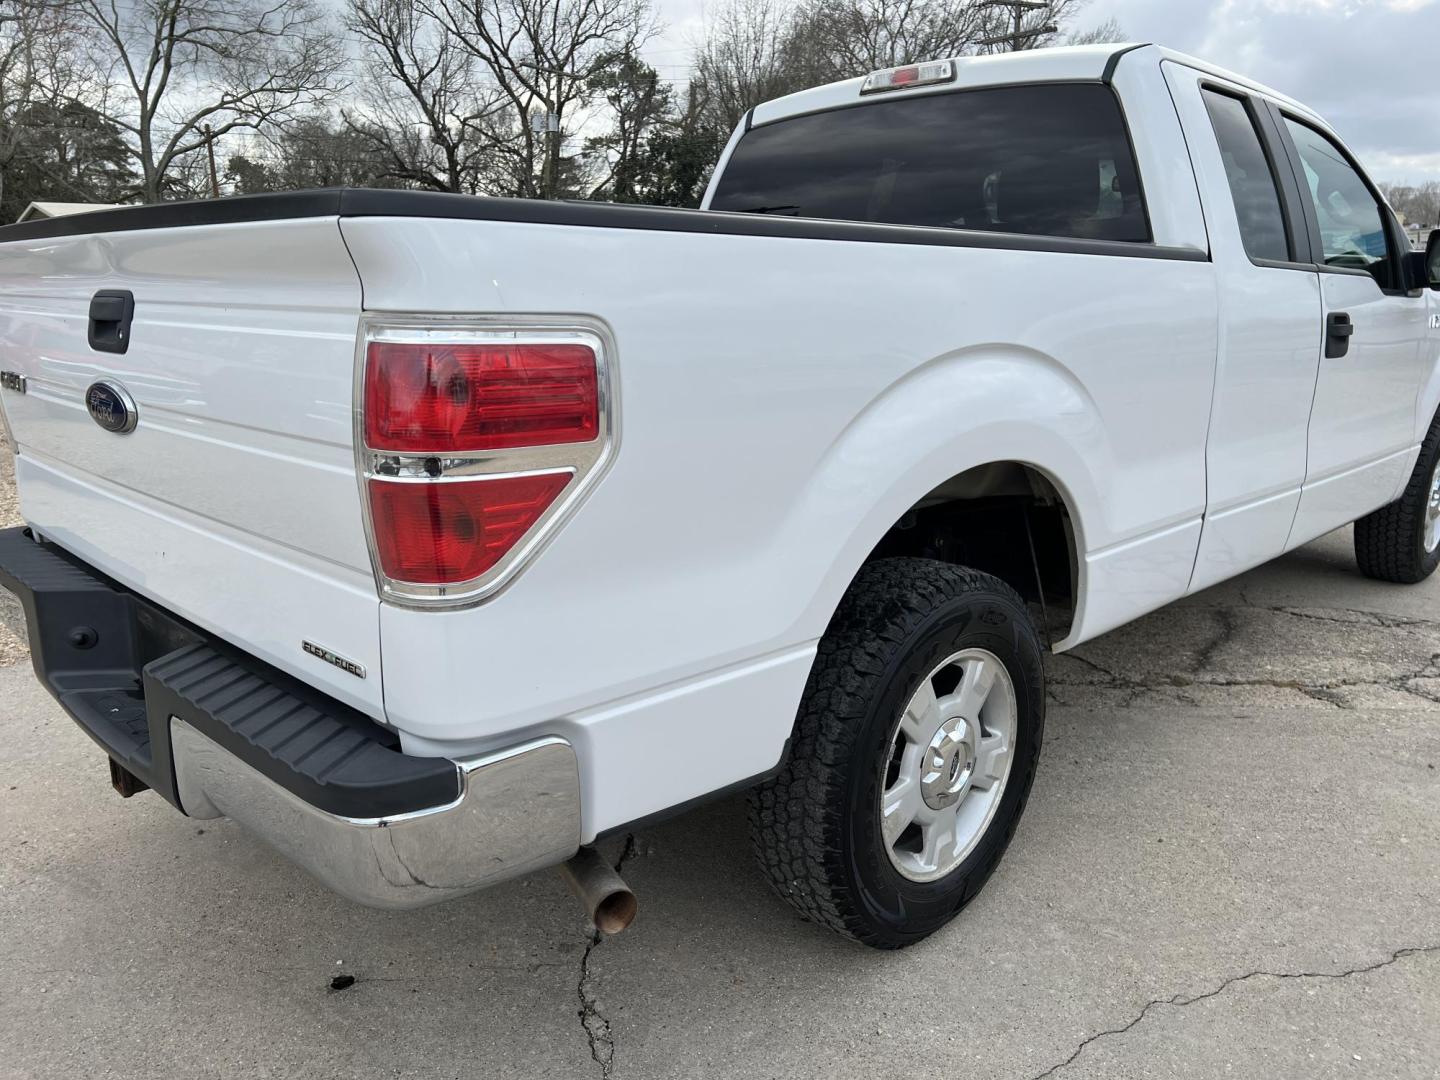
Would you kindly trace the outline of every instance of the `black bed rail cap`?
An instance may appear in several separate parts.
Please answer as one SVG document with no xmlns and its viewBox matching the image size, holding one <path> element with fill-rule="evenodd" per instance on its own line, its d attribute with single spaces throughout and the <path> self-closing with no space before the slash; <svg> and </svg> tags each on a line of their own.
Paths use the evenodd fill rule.
<svg viewBox="0 0 1440 1080">
<path fill-rule="evenodd" d="M 719 235 L 762 236 L 793 239 L 1032 251 L 1208 262 L 1208 252 L 1139 242 L 1087 239 L 903 225 L 572 200 L 554 201 L 387 189 L 333 188 L 119 208 L 0 226 L 0 242 L 153 229 L 317 217 L 359 218 L 381 216 L 542 224 Z"/>
</svg>

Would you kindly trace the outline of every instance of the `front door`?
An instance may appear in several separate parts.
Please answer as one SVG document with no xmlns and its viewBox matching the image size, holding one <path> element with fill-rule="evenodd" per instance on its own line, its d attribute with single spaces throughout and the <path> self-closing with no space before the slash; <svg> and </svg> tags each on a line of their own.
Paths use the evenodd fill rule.
<svg viewBox="0 0 1440 1080">
<path fill-rule="evenodd" d="M 1350 156 L 1336 140 L 1308 122 L 1282 112 L 1277 117 L 1306 206 L 1312 249 L 1320 271 L 1324 323 L 1319 372 L 1309 428 L 1306 482 L 1288 545 L 1294 547 L 1393 501 L 1408 476 L 1417 439 L 1415 410 L 1421 377 L 1422 342 L 1426 335 L 1427 305 L 1424 295 L 1407 295 L 1397 234 L 1390 213 Z"/>
<path fill-rule="evenodd" d="M 1167 76 L 1199 183 L 1223 311 L 1206 450 L 1207 508 L 1190 590 L 1195 592 L 1283 553 L 1305 482 L 1308 426 L 1317 373 L 1321 318 L 1319 277 L 1309 256 L 1308 239 L 1285 153 L 1275 143 L 1266 103 L 1245 89 L 1184 66 L 1167 63 Z"/>
</svg>

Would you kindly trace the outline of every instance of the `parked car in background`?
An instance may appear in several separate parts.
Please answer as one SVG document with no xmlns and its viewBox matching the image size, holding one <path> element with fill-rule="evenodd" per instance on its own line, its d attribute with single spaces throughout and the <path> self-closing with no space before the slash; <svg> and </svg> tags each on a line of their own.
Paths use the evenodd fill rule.
<svg viewBox="0 0 1440 1080">
<path fill-rule="evenodd" d="M 122 795 L 148 788 L 194 818 L 230 816 L 350 898 L 386 908 L 425 905 L 568 859 L 605 929 L 629 920 L 621 885 L 595 885 L 594 841 L 723 792 L 747 788 L 758 862 L 777 892 L 809 918 L 874 947 L 901 947 L 936 931 L 977 894 L 1012 839 L 1039 763 L 1045 715 L 1044 649 L 1064 650 L 1353 521 L 1360 571 L 1385 581 L 1419 582 L 1440 562 L 1440 253 L 1411 254 L 1399 222 L 1343 143 L 1314 111 L 1249 79 L 1155 46 L 1101 46 L 932 61 L 871 74 L 759 105 L 734 132 L 699 212 L 348 189 L 108 211 L 0 228 L 1 399 L 14 443 L 24 528 L 0 535 L 0 580 L 25 603 L 36 674 L 107 755 Z"/>
</svg>

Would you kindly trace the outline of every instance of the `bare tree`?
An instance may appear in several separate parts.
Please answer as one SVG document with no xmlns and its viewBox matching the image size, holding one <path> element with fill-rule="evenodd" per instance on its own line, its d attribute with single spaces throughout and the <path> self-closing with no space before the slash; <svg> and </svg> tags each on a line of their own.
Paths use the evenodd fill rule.
<svg viewBox="0 0 1440 1080">
<path fill-rule="evenodd" d="M 573 126 L 579 117 L 575 115 L 591 97 L 593 79 L 615 53 L 634 53 L 655 30 L 647 0 L 418 0 L 420 8 L 435 17 L 486 70 L 509 106 L 510 127 L 502 139 L 498 130 L 491 150 L 510 157 L 510 172 L 520 194 L 551 198 L 561 189 L 562 151 L 568 135 L 567 118 Z"/>
<path fill-rule="evenodd" d="M 345 112 L 346 121 L 388 160 L 392 177 L 426 188 L 454 192 L 476 192 L 484 172 L 485 156 L 502 128 L 498 115 L 511 106 L 476 59 L 433 15 L 404 0 L 349 0 L 347 25 L 366 47 L 361 62 L 365 77 L 361 104 Z"/>
<path fill-rule="evenodd" d="M 1392 207 L 1403 216 L 1407 224 L 1435 227 L 1440 227 L 1440 181 L 1431 180 L 1418 185 L 1382 182 L 1378 185 Z"/>
<path fill-rule="evenodd" d="M 1088 0 L 803 0 L 792 9 L 781 0 L 727 0 L 712 16 L 694 59 L 696 74 L 691 93 L 713 126 L 731 130 L 750 108 L 764 101 L 817 84 L 923 60 L 998 51 L 1037 48 L 1062 43 L 1064 29 L 1084 7 Z M 1113 21 L 1093 31 L 1085 40 L 1111 40 L 1119 34 Z"/>
<path fill-rule="evenodd" d="M 727 0 L 709 16 L 704 37 L 694 56 L 695 76 L 692 93 L 707 122 L 728 132 L 757 104 L 826 81 L 826 77 L 813 69 L 805 52 L 796 46 L 803 40 L 794 33 L 795 22 L 781 0 Z"/>
<path fill-rule="evenodd" d="M 36 10 L 32 5 L 6 4 L 0 7 L 0 200 L 3 200 L 5 183 L 9 169 L 23 142 L 24 133 L 20 120 L 37 96 L 40 72 L 36 54 L 41 40 L 34 22 Z"/>
<path fill-rule="evenodd" d="M 131 136 L 141 181 L 139 194 L 147 203 L 166 197 L 168 180 L 190 173 L 191 158 L 214 141 L 236 131 L 261 130 L 280 124 L 297 111 L 321 106 L 340 86 L 345 56 L 312 0 L 126 0 L 68 0 L 91 37 L 90 61 L 103 76 L 105 90 L 96 107 Z"/>
<path fill-rule="evenodd" d="M 1072 33 L 1066 37 L 1065 43 L 1069 45 L 1113 44 L 1128 40 L 1119 22 L 1113 18 L 1085 30 Z"/>
<path fill-rule="evenodd" d="M 945 0 L 811 0 L 797 11 L 791 35 L 798 48 L 807 48 L 816 77 L 828 80 L 847 78 L 881 69 L 924 60 L 958 55 L 973 49 L 982 24 L 981 11 L 971 4 Z"/>
<path fill-rule="evenodd" d="M 33 142 L 35 118 L 44 112 L 52 114 L 81 86 L 81 76 L 72 62 L 75 44 L 74 26 L 63 10 L 44 0 L 10 0 L 0 3 L 0 201 L 4 196 L 7 174 L 28 143 Z M 73 198 L 85 195 L 62 177 L 55 178 L 61 191 Z"/>
</svg>

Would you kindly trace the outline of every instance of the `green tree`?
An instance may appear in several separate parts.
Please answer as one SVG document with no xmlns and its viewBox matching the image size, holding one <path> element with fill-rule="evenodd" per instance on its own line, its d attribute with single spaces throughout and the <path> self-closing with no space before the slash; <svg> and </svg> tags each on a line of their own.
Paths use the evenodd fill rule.
<svg viewBox="0 0 1440 1080">
<path fill-rule="evenodd" d="M 362 134 L 345 123 L 334 124 L 326 116 L 310 116 L 291 122 L 261 150 L 231 154 L 225 169 L 226 184 L 236 195 L 271 191 L 289 191 L 328 187 L 383 187 L 396 185 L 387 156 Z"/>
<path fill-rule="evenodd" d="M 643 187 L 644 201 L 657 205 L 693 208 L 698 207 L 722 151 L 731 134 L 730 128 L 716 123 L 712 114 L 705 108 L 704 89 L 697 81 L 691 81 L 683 97 L 683 107 L 652 132 L 647 144 L 646 177 Z"/>
<path fill-rule="evenodd" d="M 632 51 L 627 50 L 611 55 L 590 82 L 590 90 L 608 110 L 611 126 L 605 134 L 586 140 L 585 154 L 595 162 L 602 178 L 591 188 L 590 197 L 628 203 L 653 201 L 650 190 L 654 185 L 657 162 L 653 160 L 655 140 L 671 121 L 674 94 L 671 87 L 660 79 L 658 73 Z"/>
<path fill-rule="evenodd" d="M 15 152 L 5 168 L 5 184 L 0 206 L 0 218 L 12 222 L 31 201 L 118 202 L 134 196 L 140 181 L 132 165 L 132 155 L 119 128 L 87 105 L 72 101 L 57 105 L 49 103 L 35 104 L 7 119 L 19 133 Z"/>
<path fill-rule="evenodd" d="M 272 166 L 263 160 L 250 155 L 235 153 L 227 159 L 222 180 L 226 188 L 233 194 L 242 195 L 257 194 L 282 190 L 281 183 Z"/>
</svg>

